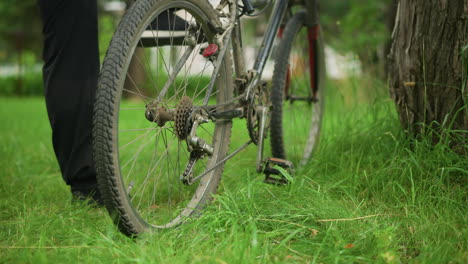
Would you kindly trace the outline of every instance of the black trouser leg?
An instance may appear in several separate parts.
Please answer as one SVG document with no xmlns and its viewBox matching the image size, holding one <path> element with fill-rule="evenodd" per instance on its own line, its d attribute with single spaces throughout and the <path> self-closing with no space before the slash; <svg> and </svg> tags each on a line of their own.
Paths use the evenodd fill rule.
<svg viewBox="0 0 468 264">
<path fill-rule="evenodd" d="M 90 191 L 97 187 L 95 170 L 92 157 L 92 108 L 99 70 L 99 60 L 97 24 L 97 0 L 38 0 L 39 7 L 43 23 L 44 46 L 43 55 L 44 62 L 43 73 L 43 78 L 48 115 L 52 129 L 53 146 L 64 180 L 73 190 Z"/>
</svg>

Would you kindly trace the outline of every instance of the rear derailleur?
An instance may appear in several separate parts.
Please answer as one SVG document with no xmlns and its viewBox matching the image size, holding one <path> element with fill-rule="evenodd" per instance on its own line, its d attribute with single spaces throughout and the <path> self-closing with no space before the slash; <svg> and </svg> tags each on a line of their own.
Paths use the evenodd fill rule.
<svg viewBox="0 0 468 264">
<path fill-rule="evenodd" d="M 180 179 L 184 184 L 188 185 L 192 184 L 193 169 L 197 161 L 206 157 L 207 156 L 213 156 L 214 148 L 203 139 L 196 135 L 196 131 L 201 124 L 210 122 L 208 111 L 202 107 L 194 107 L 192 101 L 189 97 L 183 96 L 175 109 L 168 109 L 154 102 L 146 107 L 145 115 L 148 120 L 157 123 L 161 128 L 169 121 L 173 121 L 174 134 L 181 141 L 185 140 L 187 143 L 187 148 L 190 153 L 189 159 L 184 172 L 180 175 Z"/>
</svg>

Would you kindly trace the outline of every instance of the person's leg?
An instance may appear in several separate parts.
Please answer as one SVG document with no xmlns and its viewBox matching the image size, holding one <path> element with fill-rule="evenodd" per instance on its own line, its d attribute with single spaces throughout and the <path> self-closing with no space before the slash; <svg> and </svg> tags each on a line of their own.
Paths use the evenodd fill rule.
<svg viewBox="0 0 468 264">
<path fill-rule="evenodd" d="M 39 7 L 43 23 L 44 46 L 43 55 L 44 62 L 43 75 L 46 103 L 50 122 L 52 129 L 52 137 L 54 150 L 60 167 L 63 178 L 67 184 L 71 186 L 72 191 L 79 191 L 87 195 L 93 191 L 97 191 L 96 174 L 94 167 L 92 155 L 92 108 L 99 70 L 99 60 L 97 24 L 97 0 L 38 0 Z"/>
</svg>

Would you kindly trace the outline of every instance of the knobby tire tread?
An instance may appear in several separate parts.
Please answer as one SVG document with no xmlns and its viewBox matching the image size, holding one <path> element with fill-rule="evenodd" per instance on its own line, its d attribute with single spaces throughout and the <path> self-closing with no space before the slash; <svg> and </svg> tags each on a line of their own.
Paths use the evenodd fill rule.
<svg viewBox="0 0 468 264">
<path fill-rule="evenodd" d="M 93 151 L 98 177 L 98 184 L 108 211 L 121 232 L 129 236 L 136 236 L 150 229 L 149 225 L 139 219 L 135 219 L 135 213 L 129 213 L 134 208 L 128 208 L 126 192 L 121 189 L 121 179 L 114 177 L 118 158 L 114 154 L 117 143 L 112 141 L 115 137 L 114 126 L 117 111 L 113 108 L 120 99 L 120 95 L 116 84 L 120 81 L 119 77 L 130 54 L 123 55 L 129 48 L 136 32 L 146 14 L 156 5 L 166 0 L 142 0 L 133 4 L 122 19 L 112 39 L 106 54 L 99 80 L 95 100 L 93 123 Z M 212 198 L 210 194 L 217 190 L 224 165 L 218 169 L 218 176 L 214 178 L 211 189 L 201 200 L 196 209 L 201 208 Z M 188 0 L 212 17 L 218 17 L 209 2 L 205 0 Z M 232 122 L 227 122 L 226 127 L 226 133 L 220 143 L 229 146 Z M 225 69 L 232 67 L 230 57 L 226 55 Z M 229 92 L 232 97 L 232 85 Z"/>
<path fill-rule="evenodd" d="M 277 158 L 288 159 L 284 144 L 283 133 L 283 110 L 284 92 L 289 64 L 290 55 L 293 44 L 296 40 L 296 36 L 305 24 L 305 19 L 308 17 L 306 11 L 299 11 L 292 16 L 285 28 L 276 54 L 275 63 L 272 82 L 272 90 L 271 94 L 272 110 L 270 129 L 271 136 L 270 138 L 272 155 Z M 319 78 L 324 78 L 323 73 L 316 76 Z M 320 96 L 323 100 L 323 91 L 319 91 L 321 96 Z M 319 58 L 319 65 L 323 59 L 324 58 Z M 319 51 L 319 56 L 324 56 Z M 320 84 L 318 89 L 323 89 Z M 320 130 L 321 120 L 318 125 Z M 319 107 L 323 107 L 323 103 L 321 103 Z M 321 108 L 319 114 L 323 113 Z M 323 82 L 319 79 L 319 83 Z M 318 132 L 317 137 L 320 136 Z"/>
</svg>

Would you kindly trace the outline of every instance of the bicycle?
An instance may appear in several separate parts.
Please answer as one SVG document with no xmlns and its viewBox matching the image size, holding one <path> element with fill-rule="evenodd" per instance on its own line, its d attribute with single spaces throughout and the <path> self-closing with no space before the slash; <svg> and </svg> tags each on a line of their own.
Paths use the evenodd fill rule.
<svg viewBox="0 0 468 264">
<path fill-rule="evenodd" d="M 122 19 L 113 37 L 104 60 L 98 86 L 94 110 L 94 151 L 99 187 L 108 210 L 121 232 L 133 237 L 149 230 L 175 227 L 193 216 L 199 215 L 217 189 L 225 163 L 251 144 L 257 145 L 256 171 L 265 173 L 267 183 L 285 184 L 284 170 L 292 172 L 293 164 L 303 165 L 310 157 L 319 135 L 323 110 L 324 68 L 323 44 L 318 19 L 317 1 L 296 1 L 278 0 L 274 4 L 262 44 L 252 69 L 247 70 L 243 56 L 240 20 L 241 16 L 254 15 L 260 12 L 253 2 L 267 4 L 272 1 L 222 0 L 214 7 L 206 0 L 139 0 L 133 4 Z M 235 119 L 246 119 L 249 141 L 229 152 L 232 123 Z M 277 35 L 281 35 L 271 87 L 261 77 Z M 139 80 L 129 72 L 132 64 L 140 66 L 140 71 L 148 73 L 147 82 Z M 273 158 L 263 158 L 265 140 L 269 130 Z M 169 13 L 164 22 L 173 30 L 163 31 L 160 26 L 163 22 L 158 20 L 164 12 Z M 176 19 L 185 21 L 183 33 L 176 30 Z M 308 62 L 297 56 L 307 52 Z"/>
</svg>

